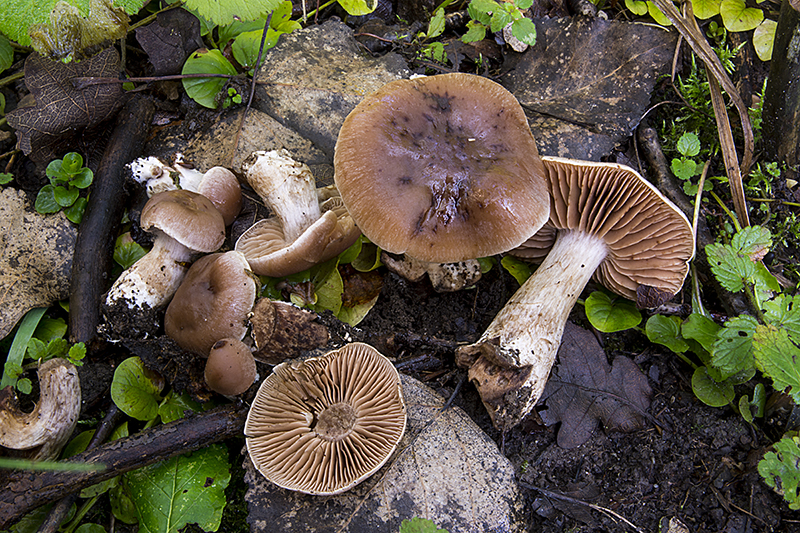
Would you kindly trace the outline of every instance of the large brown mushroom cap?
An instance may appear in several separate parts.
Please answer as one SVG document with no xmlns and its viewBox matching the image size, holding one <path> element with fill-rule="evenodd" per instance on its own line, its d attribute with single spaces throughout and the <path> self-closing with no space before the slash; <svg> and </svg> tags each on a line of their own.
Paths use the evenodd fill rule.
<svg viewBox="0 0 800 533">
<path fill-rule="evenodd" d="M 217 250 L 225 241 L 225 224 L 222 216 L 211 201 L 201 194 L 186 190 L 172 190 L 159 193 L 149 199 L 142 211 L 140 222 L 143 229 L 151 232 L 154 228 L 173 238 L 182 245 L 194 251 L 207 253 Z"/>
<path fill-rule="evenodd" d="M 339 133 L 334 160 L 336 185 L 348 210 L 363 233 L 380 247 L 392 253 L 404 253 L 424 261 L 439 263 L 454 262 L 501 253 L 519 245 L 538 230 L 547 220 L 548 201 L 541 162 L 523 110 L 512 94 L 498 84 L 482 77 L 463 73 L 455 73 L 391 82 L 367 97 L 348 115 Z"/>
<path fill-rule="evenodd" d="M 633 169 L 623 165 L 574 160 L 546 156 L 542 158 L 552 201 L 549 220 L 542 229 L 522 245 L 511 252 L 515 256 L 537 260 L 545 257 L 555 241 L 558 231 L 583 231 L 602 238 L 608 249 L 607 256 L 595 272 L 594 277 L 598 282 L 620 295 L 636 301 L 638 286 L 651 286 L 675 295 L 682 286 L 694 253 L 695 243 L 692 228 L 681 211 Z"/>
<path fill-rule="evenodd" d="M 352 343 L 318 358 L 278 365 L 262 384 L 254 400 L 246 421 L 245 430 L 248 451 L 255 466 L 267 479 L 284 488 L 310 494 L 325 495 L 336 494 L 348 490 L 378 470 L 390 457 L 405 430 L 406 416 L 399 376 L 393 365 L 373 347 L 360 343 Z"/>
</svg>

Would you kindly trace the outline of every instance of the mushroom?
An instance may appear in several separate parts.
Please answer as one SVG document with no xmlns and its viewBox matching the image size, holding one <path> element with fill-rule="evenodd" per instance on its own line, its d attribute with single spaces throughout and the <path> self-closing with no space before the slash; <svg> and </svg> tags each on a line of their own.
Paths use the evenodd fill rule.
<svg viewBox="0 0 800 533">
<path fill-rule="evenodd" d="M 216 342 L 212 347 L 209 353 L 204 372 L 205 381 L 209 388 L 214 391 L 226 396 L 235 396 L 246 392 L 257 379 L 257 372 L 255 360 L 249 347 L 242 340 L 234 338 L 224 338 Z"/>
<path fill-rule="evenodd" d="M 335 198 L 331 198 L 320 204 L 313 176 L 307 166 L 292 159 L 286 150 L 253 153 L 243 165 L 247 181 L 275 215 L 259 221 L 243 233 L 236 242 L 235 249 L 244 253 L 255 274 L 273 277 L 284 277 L 304 270 L 335 257 L 354 243 L 360 234 L 343 205 Z"/>
<path fill-rule="evenodd" d="M 61 358 L 53 358 L 41 364 L 38 370 L 40 397 L 39 401 L 31 412 L 27 413 L 19 409 L 16 397 L 11 386 L 0 390 L 0 445 L 17 450 L 31 450 L 33 460 L 48 460 L 56 458 L 76 427 L 81 407 L 81 389 L 77 370 L 73 364 Z"/>
<path fill-rule="evenodd" d="M 308 351 L 326 344 L 329 337 L 327 329 L 324 325 L 318 322 L 316 314 L 287 302 L 273 301 L 267 298 L 261 298 L 256 303 L 249 319 L 252 327 L 250 331 L 256 347 L 255 357 L 260 361 L 275 365 L 289 359 L 297 357 L 304 351 Z"/>
<path fill-rule="evenodd" d="M 325 495 L 337 494 L 348 490 L 374 473 L 389 459 L 405 431 L 406 415 L 399 376 L 393 365 L 373 347 L 360 343 L 352 343 L 323 356 L 278 365 L 260 386 L 247 417 L 245 428 L 247 449 L 256 468 L 270 481 L 281 487 L 310 494 Z"/>
<path fill-rule="evenodd" d="M 509 428 L 519 423 L 540 397 L 559 347 L 565 323 L 572 308 L 591 277 L 625 298 L 636 299 L 637 287 L 648 285 L 674 295 L 682 287 L 695 246 L 692 228 L 682 212 L 635 171 L 623 165 L 543 157 L 552 203 L 548 224 L 512 254 L 531 257 L 544 257 L 544 261 L 501 310 L 477 342 L 456 351 L 460 366 L 470 366 L 469 376 L 475 383 L 496 427 Z"/>
<path fill-rule="evenodd" d="M 410 256 L 419 261 L 431 263 L 451 263 L 475 259 L 507 251 L 520 245 L 547 221 L 549 204 L 543 176 L 544 172 L 524 111 L 514 96 L 497 83 L 477 75 L 454 73 L 391 82 L 365 98 L 346 118 L 339 133 L 334 156 L 335 182 L 347 209 L 364 235 L 386 252 Z"/>
<path fill-rule="evenodd" d="M 140 224 L 143 229 L 156 235 L 153 246 L 149 252 L 121 274 L 107 294 L 106 305 L 111 306 L 121 302 L 126 304 L 128 308 L 157 308 L 165 305 L 176 291 L 187 271 L 186 263 L 192 260 L 198 252 L 207 253 L 217 250 L 225 241 L 225 226 L 222 216 L 208 198 L 196 193 L 184 190 L 173 190 L 159 193 L 150 198 L 142 210 Z"/>
<path fill-rule="evenodd" d="M 190 268 L 185 279 L 176 292 L 165 313 L 164 322 L 164 332 L 184 349 L 206 357 L 214 344 L 222 338 L 242 339 L 247 331 L 247 320 L 255 301 L 257 290 L 257 281 L 251 273 L 247 261 L 240 252 L 230 251 L 205 256 L 197 260 Z"/>
</svg>

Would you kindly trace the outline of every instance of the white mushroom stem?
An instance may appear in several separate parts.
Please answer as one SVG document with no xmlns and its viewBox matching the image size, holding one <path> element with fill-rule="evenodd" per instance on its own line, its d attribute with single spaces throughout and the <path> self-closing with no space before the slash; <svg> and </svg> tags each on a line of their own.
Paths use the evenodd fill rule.
<svg viewBox="0 0 800 533">
<path fill-rule="evenodd" d="M 77 370 L 74 365 L 63 359 L 56 358 L 46 361 L 38 370 L 40 393 L 40 398 L 33 411 L 27 413 L 20 410 L 11 387 L 0 391 L 0 446 L 18 450 L 36 450 L 30 459 L 47 460 L 56 458 L 76 427 L 81 407 L 81 391 Z"/>
<path fill-rule="evenodd" d="M 588 281 L 607 255 L 607 246 L 601 238 L 579 231 L 563 231 L 558 234 L 555 244 L 541 265 L 504 306 L 477 342 L 460 350 L 459 356 L 479 358 L 470 370 L 470 379 L 475 380 L 487 408 L 497 427 L 511 427 L 520 421 L 536 403 L 541 396 L 559 347 L 565 324 L 573 307 Z M 509 405 L 509 392 L 513 393 L 514 405 Z"/>
<path fill-rule="evenodd" d="M 289 243 L 293 242 L 309 227 L 320 218 L 321 214 L 314 178 L 307 166 L 292 159 L 286 150 L 275 150 L 268 152 L 257 152 L 253 154 L 254 159 L 246 164 L 247 179 L 251 186 L 282 222 L 285 241 Z"/>
<path fill-rule="evenodd" d="M 130 308 L 137 307 L 141 309 L 148 307 L 152 309 L 158 308 L 167 304 L 183 280 L 188 269 L 188 263 L 193 257 L 195 252 L 158 230 L 154 230 L 155 238 L 153 246 L 149 252 L 121 274 L 109 291 L 106 298 L 107 306 L 123 301 Z"/>
</svg>

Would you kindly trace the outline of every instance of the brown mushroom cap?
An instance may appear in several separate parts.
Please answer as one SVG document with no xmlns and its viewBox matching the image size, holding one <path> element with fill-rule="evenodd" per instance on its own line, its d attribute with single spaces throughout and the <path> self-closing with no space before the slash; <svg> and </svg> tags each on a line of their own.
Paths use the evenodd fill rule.
<svg viewBox="0 0 800 533">
<path fill-rule="evenodd" d="M 141 214 L 140 225 L 146 231 L 159 230 L 193 251 L 206 253 L 216 251 L 225 241 L 225 224 L 222 216 L 209 199 L 202 195 L 188 190 L 171 190 L 155 194 L 145 205 Z"/>
<path fill-rule="evenodd" d="M 210 199 L 223 217 L 226 226 L 231 224 L 241 210 L 242 204 L 241 188 L 237 178 L 228 168 L 217 166 L 206 171 L 198 187 L 197 192 Z"/>
<path fill-rule="evenodd" d="M 681 211 L 633 169 L 624 165 L 574 160 L 546 156 L 542 158 L 552 202 L 549 221 L 532 237 L 510 253 L 516 256 L 536 260 L 544 258 L 555 241 L 558 231 L 570 230 L 590 233 L 603 239 L 608 249 L 607 256 L 595 272 L 594 279 L 618 294 L 635 301 L 638 287 L 651 286 L 675 295 L 683 285 L 695 247 L 694 235 L 690 223 Z"/>
<path fill-rule="evenodd" d="M 360 343 L 353 343 L 320 357 L 298 362 L 279 364 L 263 382 L 254 400 L 245 425 L 247 447 L 254 465 L 267 479 L 284 488 L 311 494 L 326 495 L 335 494 L 348 490 L 378 470 L 390 457 L 405 430 L 406 416 L 399 376 L 393 365 L 373 347 Z"/>
<path fill-rule="evenodd" d="M 226 338 L 218 341 L 212 346 L 207 359 L 204 374 L 206 383 L 211 390 L 227 396 L 232 396 L 244 393 L 255 382 L 257 375 L 256 363 L 250 348 L 239 339 L 233 338 Z"/>
<path fill-rule="evenodd" d="M 247 317 L 254 304 L 257 290 L 256 282 L 243 255 L 235 251 L 204 256 L 192 265 L 169 305 L 164 318 L 165 333 L 174 340 L 184 349 L 206 357 L 213 345 L 222 338 L 242 339 L 247 331 Z"/>
<path fill-rule="evenodd" d="M 367 237 L 383 249 L 393 253 L 404 253 L 424 261 L 439 263 L 454 262 L 501 253 L 518 246 L 537 231 L 547 221 L 548 203 L 541 162 L 523 110 L 513 95 L 496 82 L 464 72 L 391 82 L 367 97 L 348 115 L 339 133 L 334 157 L 335 181 L 344 202 L 357 225 Z"/>
</svg>

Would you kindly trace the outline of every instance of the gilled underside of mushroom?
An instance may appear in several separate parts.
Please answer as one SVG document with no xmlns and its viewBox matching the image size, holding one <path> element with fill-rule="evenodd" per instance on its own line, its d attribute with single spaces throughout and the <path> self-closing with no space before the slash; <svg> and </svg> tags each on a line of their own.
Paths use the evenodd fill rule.
<svg viewBox="0 0 800 533">
<path fill-rule="evenodd" d="M 40 398 L 32 412 L 26 413 L 20 410 L 13 389 L 8 387 L 0 391 L 0 445 L 15 450 L 26 450 L 29 458 L 36 460 L 48 460 L 56 458 L 76 427 L 81 407 L 81 391 L 77 370 L 74 365 L 63 359 L 55 358 L 42 363 L 38 370 Z"/>
</svg>

